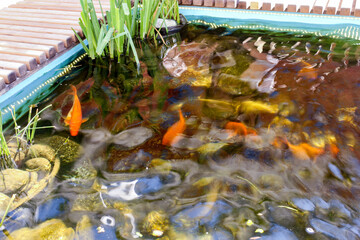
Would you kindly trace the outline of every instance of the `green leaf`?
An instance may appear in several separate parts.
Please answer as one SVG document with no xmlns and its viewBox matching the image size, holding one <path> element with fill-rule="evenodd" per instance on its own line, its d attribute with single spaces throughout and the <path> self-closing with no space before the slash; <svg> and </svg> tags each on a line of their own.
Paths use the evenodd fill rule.
<svg viewBox="0 0 360 240">
<path fill-rule="evenodd" d="M 102 55 L 102 54 L 104 50 L 104 49 L 109 42 L 111 38 L 114 31 L 114 28 L 110 28 L 105 36 L 102 40 L 100 44 L 98 44 L 96 51 L 96 52 L 98 55 Z"/>
</svg>

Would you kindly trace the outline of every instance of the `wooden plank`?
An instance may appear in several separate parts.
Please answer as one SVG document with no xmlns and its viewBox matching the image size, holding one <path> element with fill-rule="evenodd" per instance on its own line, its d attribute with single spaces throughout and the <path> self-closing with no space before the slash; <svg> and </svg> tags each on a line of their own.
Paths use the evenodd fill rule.
<svg viewBox="0 0 360 240">
<path fill-rule="evenodd" d="M 354 16 L 356 17 L 360 17 L 360 0 L 357 0 L 355 4 L 354 11 Z"/>
<path fill-rule="evenodd" d="M 67 35 L 72 37 L 73 42 L 76 42 L 77 40 L 77 39 L 73 31 L 71 30 L 58 29 L 46 28 L 33 27 L 25 26 L 18 26 L 14 25 L 0 24 L 0 29 L 8 29 L 20 31 L 24 31 L 38 33 L 47 33 L 56 34 Z M 77 33 L 81 35 L 78 31 Z"/>
<path fill-rule="evenodd" d="M 242 1 L 240 0 L 238 3 L 237 8 L 242 9 L 247 9 L 247 5 L 246 1 Z"/>
<path fill-rule="evenodd" d="M 73 28 L 77 31 L 81 32 L 82 33 L 81 27 L 79 26 L 73 26 L 57 24 L 53 24 L 41 22 L 32 21 L 16 20 L 6 20 L 0 19 L 0 24 L 5 24 L 17 26 L 29 26 L 45 28 L 58 29 L 72 30 L 70 29 Z"/>
<path fill-rule="evenodd" d="M 224 8 L 226 3 L 226 1 L 224 0 L 215 0 L 215 5 L 214 3 L 215 7 Z"/>
<path fill-rule="evenodd" d="M 326 12 L 324 13 L 328 14 L 333 15 L 337 14 L 337 12 L 339 8 L 340 1 L 338 0 L 329 0 L 326 7 Z"/>
<path fill-rule="evenodd" d="M 72 26 L 76 26 L 78 25 L 78 21 L 74 20 L 69 20 L 53 19 L 55 18 L 50 19 L 38 18 L 34 17 L 30 17 L 14 16 L 10 14 L 0 14 L 0 19 L 9 20 L 16 20 L 31 21 L 35 21 L 39 22 L 57 24 L 62 25 L 64 24 Z"/>
<path fill-rule="evenodd" d="M 12 8 L 12 6 L 14 5 L 12 5 L 7 8 L 2 9 L 5 10 L 9 12 L 20 12 L 33 13 L 44 14 L 61 15 L 59 16 L 64 15 L 64 12 L 62 11 L 51 10 L 33 9 L 15 8 Z M 66 15 L 71 16 L 79 17 L 81 16 L 79 11 L 75 11 L 71 12 L 72 11 L 68 11 L 67 10 Z"/>
<path fill-rule="evenodd" d="M 52 34 L 44 33 L 40 34 L 31 32 L 21 31 L 8 30 L 4 29 L 0 29 L 0 34 L 5 35 L 17 36 L 24 37 L 38 38 L 41 37 L 42 39 L 57 40 L 61 41 L 64 43 L 65 47 L 70 47 L 73 42 L 72 38 L 73 37 L 64 35 L 56 34 Z"/>
<path fill-rule="evenodd" d="M 272 10 L 272 6 L 271 2 L 263 2 L 261 8 L 263 10 L 267 11 L 271 11 Z"/>
<path fill-rule="evenodd" d="M 16 5 L 23 4 L 25 3 L 29 5 L 40 6 L 62 6 L 71 8 L 74 7 L 81 7 L 80 1 L 70 2 L 46 2 L 34 0 L 32 1 L 21 1 L 17 3 L 16 4 Z M 98 1 L 93 1 L 93 2 L 95 9 L 100 9 L 100 4 L 99 6 Z M 105 8 L 110 9 L 110 5 L 109 3 L 103 4 L 102 2 L 102 8 Z"/>
<path fill-rule="evenodd" d="M 340 15 L 342 15 L 349 16 L 351 13 L 353 2 L 354 1 L 346 0 L 342 0 L 340 7 L 339 5 L 340 9 Z"/>
<path fill-rule="evenodd" d="M 316 1 L 313 7 L 312 12 L 318 14 L 323 14 L 326 8 L 328 0 L 316 0 Z"/>
<path fill-rule="evenodd" d="M 18 78 L 26 74 L 27 70 L 27 68 L 25 64 L 21 63 L 12 62 L 4 61 L 0 61 L 0 69 L 7 69 L 15 71 L 15 72 Z"/>
<path fill-rule="evenodd" d="M 69 8 L 71 7 L 57 6 L 41 6 L 26 4 L 20 4 L 18 3 L 14 5 L 11 5 L 12 8 L 30 9 L 34 9 L 51 10 L 64 11 L 68 12 L 69 11 L 71 12 L 76 11 L 80 12 L 82 11 L 81 7 L 75 7 Z M 96 12 L 96 13 L 101 14 L 101 12 L 100 10 L 95 8 Z M 102 10 L 110 10 L 106 8 L 105 8 Z"/>
<path fill-rule="evenodd" d="M 226 8 L 237 8 L 237 0 L 227 0 L 226 3 Z"/>
<path fill-rule="evenodd" d="M 66 3 L 76 3 L 79 1 L 69 0 L 39 0 L 41 1 L 35 0 L 24 0 L 27 2 L 44 2 L 42 3 L 51 2 Z M 105 0 L 101 0 L 101 5 L 109 5 L 110 3 L 109 1 Z M 94 1 L 94 3 L 98 4 L 98 1 Z"/>
<path fill-rule="evenodd" d="M 194 1 L 190 0 L 183 0 L 182 3 L 184 5 L 192 5 L 192 2 Z"/>
<path fill-rule="evenodd" d="M 18 49 L 14 48 L 0 47 L 0 53 L 11 54 L 13 55 L 26 56 L 34 57 L 39 65 L 45 62 L 46 61 L 46 57 L 45 53 L 41 51 L 31 50 Z"/>
<path fill-rule="evenodd" d="M 0 54 L 0 60 L 5 61 L 16 62 L 20 63 L 24 63 L 27 67 L 28 71 L 30 71 L 36 68 L 37 67 L 37 63 L 35 58 L 31 57 L 24 56 L 20 56 L 7 54 Z"/>
<path fill-rule="evenodd" d="M 56 54 L 56 50 L 53 46 L 47 45 L 31 44 L 27 43 L 23 43 L 8 41 L 10 42 L 4 41 L 0 41 L 0 46 L 3 47 L 8 47 L 20 49 L 35 50 L 44 51 L 46 55 L 47 58 L 49 59 L 55 56 Z"/>
<path fill-rule="evenodd" d="M 58 53 L 63 51 L 65 48 L 64 44 L 62 41 L 58 40 L 53 40 L 38 38 L 20 37 L 17 36 L 3 35 L 0 34 L 0 38 L 2 41 L 7 40 L 5 41 L 10 41 L 23 43 L 40 44 L 46 45 L 50 45 L 54 47 Z"/>
<path fill-rule="evenodd" d="M 202 6 L 204 4 L 204 0 L 193 0 L 193 5 L 196 6 Z"/>
<path fill-rule="evenodd" d="M 0 78 L 0 90 L 3 90 L 6 86 L 5 80 L 1 77 Z"/>
<path fill-rule="evenodd" d="M 281 12 L 284 11 L 284 4 L 282 3 L 275 3 L 274 9 L 272 10 L 277 11 Z"/>
<path fill-rule="evenodd" d="M 1 14 L 4 15 L 17 16 L 24 17 L 28 17 L 41 18 L 50 19 L 67 20 L 75 22 L 78 22 L 79 16 L 58 15 L 55 15 L 43 13 L 33 13 L 25 12 L 21 11 L 22 9 L 13 8 L 19 10 L 17 11 L 13 11 L 1 10 Z"/>
<path fill-rule="evenodd" d="M 10 83 L 16 80 L 16 75 L 15 71 L 11 70 L 0 69 L 0 77 L 2 77 L 4 79 L 5 83 L 9 84 Z"/>
<path fill-rule="evenodd" d="M 214 6 L 214 0 L 204 0 L 204 6 L 210 7 Z"/>
</svg>

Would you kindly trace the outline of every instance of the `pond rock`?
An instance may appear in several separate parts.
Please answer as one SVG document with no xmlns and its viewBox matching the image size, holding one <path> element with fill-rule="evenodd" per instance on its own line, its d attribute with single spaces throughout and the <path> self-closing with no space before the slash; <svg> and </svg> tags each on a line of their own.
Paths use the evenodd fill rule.
<svg viewBox="0 0 360 240">
<path fill-rule="evenodd" d="M 69 211 L 68 200 L 68 199 L 62 197 L 58 197 L 56 198 L 50 199 L 40 204 L 37 208 L 35 214 L 35 221 L 39 223 L 44 222 L 42 221 L 48 220 L 54 218 L 59 218 L 67 212 Z"/>
<path fill-rule="evenodd" d="M 47 159 L 51 162 L 52 162 L 55 160 L 55 156 L 56 154 L 53 148 L 48 145 L 42 144 L 35 144 L 31 146 L 29 150 L 29 158 L 39 158 L 41 157 Z M 59 147 L 58 145 L 57 147 Z"/>
<path fill-rule="evenodd" d="M 89 240 L 95 240 L 95 237 L 92 228 L 93 228 L 93 224 L 91 223 L 90 219 L 87 215 L 83 215 L 80 221 L 77 223 L 76 228 L 76 233 L 75 240 L 80 240 L 84 239 Z"/>
<path fill-rule="evenodd" d="M 311 201 L 314 203 L 317 208 L 328 209 L 330 208 L 330 204 L 329 204 L 324 200 L 320 197 L 316 196 L 315 196 L 311 198 Z"/>
<path fill-rule="evenodd" d="M 262 188 L 270 190 L 278 190 L 282 189 L 284 185 L 284 181 L 282 177 L 278 175 L 272 174 L 265 174 L 261 176 L 259 181 Z"/>
<path fill-rule="evenodd" d="M 4 222 L 5 227 L 8 232 L 12 232 L 18 229 L 33 225 L 33 214 L 31 209 L 27 208 L 22 208 L 20 207 L 8 213 L 6 218 Z M 6 239 L 7 237 L 6 238 L 4 234 L 1 230 L 0 237 L 2 239 Z"/>
<path fill-rule="evenodd" d="M 77 143 L 76 142 L 64 137 L 55 135 L 41 140 L 42 143 L 46 144 L 52 148 L 54 153 L 56 152 L 53 150 L 56 150 L 57 154 L 60 159 L 62 164 L 67 163 L 71 163 L 73 162 L 79 157 L 82 150 L 81 146 Z M 43 157 L 48 158 L 45 156 L 40 156 Z"/>
<path fill-rule="evenodd" d="M 169 221 L 166 215 L 163 211 L 151 211 L 145 218 L 143 224 L 143 228 L 146 233 L 151 235 L 155 237 L 161 237 L 164 233 L 169 227 Z"/>
<path fill-rule="evenodd" d="M 328 163 L 328 167 L 332 175 L 340 180 L 344 180 L 344 178 L 341 173 L 340 169 L 335 165 L 331 163 Z"/>
<path fill-rule="evenodd" d="M 345 228 L 341 228 L 319 219 L 314 218 L 310 220 L 311 227 L 312 226 L 315 230 L 316 231 L 322 233 L 325 235 L 334 239 L 343 240 L 354 240 L 358 239 L 356 235 L 351 231 Z"/>
<path fill-rule="evenodd" d="M 242 81 L 240 78 L 229 74 L 221 73 L 218 77 L 218 87 L 223 91 L 230 94 L 235 95 L 249 95 L 256 92 L 256 90 L 252 89 L 249 84 L 250 83 Z"/>
<path fill-rule="evenodd" d="M 37 173 L 35 172 L 30 173 L 30 172 L 25 171 L 17 169 L 6 169 L 2 171 L 0 179 L 0 192 L 7 194 L 10 194 L 15 193 L 27 185 L 30 181 L 30 179 L 37 179 Z"/>
<path fill-rule="evenodd" d="M 25 164 L 26 168 L 30 171 L 42 171 L 49 172 L 51 169 L 51 165 L 48 159 L 41 157 L 37 158 L 33 158 L 26 161 Z"/>
<path fill-rule="evenodd" d="M 286 228 L 278 225 L 274 225 L 269 231 L 269 234 L 260 237 L 262 238 L 259 239 L 264 240 L 295 240 L 299 239 L 296 236 L 296 235 Z"/>
<path fill-rule="evenodd" d="M 1 219 L 4 214 L 10 201 L 10 197 L 0 192 L 0 217 Z"/>
<path fill-rule="evenodd" d="M 135 127 L 137 128 L 132 128 L 121 132 L 113 137 L 113 143 L 118 145 L 126 149 L 133 148 L 140 145 L 144 143 L 153 136 L 153 131 L 147 128 L 143 127 Z"/>
<path fill-rule="evenodd" d="M 138 171 L 146 168 L 150 162 L 152 158 L 151 154 L 144 151 L 145 150 L 140 149 L 137 153 L 134 153 L 122 159 L 118 160 L 114 163 L 112 171 L 113 170 L 115 172 L 119 172 Z"/>
<path fill-rule="evenodd" d="M 54 239 L 71 240 L 73 239 L 75 234 L 73 229 L 69 227 L 69 229 L 61 220 L 57 219 L 52 219 L 42 223 L 36 227 L 32 229 L 30 228 L 22 228 L 11 233 L 11 237 L 14 239 L 19 240 L 27 240 L 48 239 Z"/>
<path fill-rule="evenodd" d="M 273 206 L 275 207 L 270 206 L 269 208 L 270 214 L 274 222 L 284 227 L 289 228 L 294 227 L 292 226 L 296 225 L 296 221 L 293 211 L 286 208 L 284 208 Z"/>
<path fill-rule="evenodd" d="M 332 210 L 336 210 L 339 215 L 343 215 L 345 217 L 349 217 L 349 218 L 351 217 L 351 213 L 345 205 L 338 200 L 337 199 L 333 199 L 329 201 L 330 207 Z"/>
<path fill-rule="evenodd" d="M 186 230 L 184 231 L 195 233 L 199 231 L 199 226 L 204 226 L 208 228 L 214 228 L 224 214 L 228 214 L 232 211 L 232 207 L 225 202 L 220 200 L 214 202 L 201 202 L 192 207 L 186 208 L 182 210 L 173 216 L 171 217 L 171 221 L 174 227 L 182 231 Z"/>
<path fill-rule="evenodd" d="M 313 211 L 315 210 L 315 206 L 312 201 L 308 200 L 310 199 L 302 198 L 293 198 L 292 200 L 295 205 L 300 209 L 304 211 Z"/>
</svg>

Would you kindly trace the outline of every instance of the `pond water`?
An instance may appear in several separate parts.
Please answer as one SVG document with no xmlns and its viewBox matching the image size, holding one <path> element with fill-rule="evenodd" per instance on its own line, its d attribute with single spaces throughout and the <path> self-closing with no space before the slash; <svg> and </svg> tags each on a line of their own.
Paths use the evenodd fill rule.
<svg viewBox="0 0 360 240">
<path fill-rule="evenodd" d="M 360 239 L 359 197 L 360 155 L 359 145 L 360 97 L 360 83 L 359 48 L 352 40 L 261 30 L 234 30 L 189 24 L 180 33 L 166 38 L 166 45 L 160 42 L 157 46 L 144 45 L 138 50 L 141 61 L 140 75 L 134 64 L 126 60 L 122 63 L 94 62 L 87 60 L 78 64 L 80 69 L 71 79 L 64 81 L 54 94 L 42 102 L 39 106 L 53 105 L 52 109 L 44 112 L 39 126 L 54 125 L 54 130 L 38 130 L 34 143 L 50 145 L 60 157 L 61 167 L 55 180 L 47 189 L 10 214 L 11 218 L 4 223 L 9 236 L 25 236 L 16 229 L 23 227 L 36 228 L 35 236 L 87 239 L 278 239 Z M 84 121 L 77 136 L 72 137 L 63 121 L 73 104 L 70 85 L 76 86 Z"/>
</svg>

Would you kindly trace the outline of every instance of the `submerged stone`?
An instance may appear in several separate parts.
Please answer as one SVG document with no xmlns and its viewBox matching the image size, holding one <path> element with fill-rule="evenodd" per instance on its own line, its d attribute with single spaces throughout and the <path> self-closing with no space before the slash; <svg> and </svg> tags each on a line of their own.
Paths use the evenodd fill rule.
<svg viewBox="0 0 360 240">
<path fill-rule="evenodd" d="M 43 158 L 47 159 L 51 162 L 53 162 L 55 160 L 55 156 L 56 154 L 53 148 L 48 145 L 42 144 L 35 144 L 31 146 L 29 150 L 29 157 L 32 158 Z M 57 147 L 59 147 L 58 145 Z"/>
<path fill-rule="evenodd" d="M 278 175 L 272 174 L 265 174 L 261 176 L 259 181 L 262 188 L 272 190 L 278 190 L 282 189 L 284 185 L 284 181 L 282 177 Z"/>
<path fill-rule="evenodd" d="M 152 155 L 148 153 L 141 149 L 136 153 L 134 153 L 129 156 L 122 159 L 117 160 L 114 164 L 112 171 L 119 172 L 138 171 L 143 169 L 147 167 L 147 166 L 150 162 L 152 158 Z M 112 161 L 114 161 L 113 158 Z"/>
<path fill-rule="evenodd" d="M 269 231 L 269 234 L 267 235 L 261 236 L 261 240 L 296 240 L 298 239 L 295 234 L 286 228 L 278 225 L 274 225 Z"/>
<path fill-rule="evenodd" d="M 309 199 L 303 198 L 293 198 L 292 200 L 295 205 L 300 209 L 306 211 L 313 211 L 315 210 L 315 206 Z"/>
<path fill-rule="evenodd" d="M 343 215 L 345 215 L 345 216 L 350 218 L 351 217 L 351 213 L 345 206 L 345 205 L 338 200 L 337 199 L 333 199 L 329 201 L 330 207 L 331 209 L 335 209 L 336 210 Z"/>
<path fill-rule="evenodd" d="M 1 172 L 0 183 L 0 192 L 7 194 L 11 194 L 21 190 L 30 182 L 31 176 L 31 175 L 35 175 L 32 177 L 36 180 L 37 176 L 36 172 L 29 173 L 29 172 L 17 169 L 6 169 Z"/>
<path fill-rule="evenodd" d="M 91 240 L 95 239 L 95 237 L 93 231 L 92 232 L 93 225 L 90 220 L 90 219 L 87 215 L 83 215 L 81 219 L 77 224 L 76 227 L 76 231 L 75 240 Z"/>
<path fill-rule="evenodd" d="M 21 240 L 27 240 L 48 239 L 54 239 L 71 240 L 73 239 L 75 234 L 73 229 L 69 227 L 69 229 L 61 220 L 57 219 L 52 219 L 42 223 L 36 227 L 32 229 L 30 228 L 22 228 L 11 233 L 11 237 L 14 239 Z"/>
<path fill-rule="evenodd" d="M 41 157 L 37 158 L 34 158 L 30 159 L 25 162 L 25 165 L 29 170 L 34 171 L 43 171 L 47 172 L 51 170 L 51 165 L 48 159 Z"/>
<path fill-rule="evenodd" d="M 121 132 L 113 137 L 113 143 L 118 145 L 127 149 L 135 147 L 140 145 L 144 143 L 153 136 L 153 131 L 147 128 L 143 127 L 135 127 L 137 128 L 132 128 Z"/>
<path fill-rule="evenodd" d="M 315 196 L 316 197 L 312 197 L 311 200 L 315 205 L 317 207 L 325 209 L 329 209 L 330 207 L 330 203 L 329 205 L 326 201 L 319 197 Z"/>
<path fill-rule="evenodd" d="M 340 169 L 335 165 L 331 163 L 328 163 L 328 167 L 333 176 L 339 179 L 340 180 L 344 180 L 344 178 L 341 173 Z"/>
<path fill-rule="evenodd" d="M 0 218 L 2 218 L 5 213 L 6 210 L 8 205 L 10 202 L 10 197 L 0 192 Z"/>
<path fill-rule="evenodd" d="M 310 220 L 310 223 L 315 230 L 324 234 L 332 238 L 340 240 L 354 240 L 358 239 L 356 235 L 352 232 L 349 230 L 344 228 L 340 228 L 329 223 L 319 219 L 314 218 Z"/>
<path fill-rule="evenodd" d="M 79 157 L 82 150 L 81 146 L 77 143 L 76 142 L 64 137 L 55 135 L 41 140 L 44 144 L 48 144 L 53 150 L 51 150 L 55 153 L 54 149 L 55 151 L 56 149 L 57 155 L 60 159 L 62 164 L 67 163 L 71 163 L 75 161 Z M 43 157 L 48 158 L 45 156 L 40 156 Z"/>
<path fill-rule="evenodd" d="M 38 206 L 35 213 L 35 221 L 39 223 L 44 222 L 42 221 L 48 220 L 54 218 L 58 218 L 65 214 L 65 213 L 69 211 L 68 200 L 68 199 L 62 197 L 58 197 L 58 198 L 49 199 Z"/>
<path fill-rule="evenodd" d="M 153 236 L 157 237 L 161 237 L 165 231 L 169 228 L 169 221 L 166 215 L 163 211 L 151 211 L 145 218 L 143 224 L 143 228 L 145 232 Z"/>
<path fill-rule="evenodd" d="M 194 232 L 199 232 L 199 226 L 205 226 L 208 228 L 214 228 L 219 221 L 221 216 L 228 214 L 232 211 L 232 207 L 223 201 L 219 200 L 215 202 L 202 202 L 198 203 L 194 206 L 182 210 L 170 218 L 175 228 L 181 229 L 181 231 Z"/>
<path fill-rule="evenodd" d="M 33 213 L 32 209 L 20 207 L 8 213 L 3 225 L 8 232 L 12 232 L 18 229 L 23 228 L 28 226 L 32 226 L 34 221 L 33 217 Z M 6 239 L 5 235 L 3 231 L 0 231 L 0 238 L 2 239 Z"/>
</svg>

